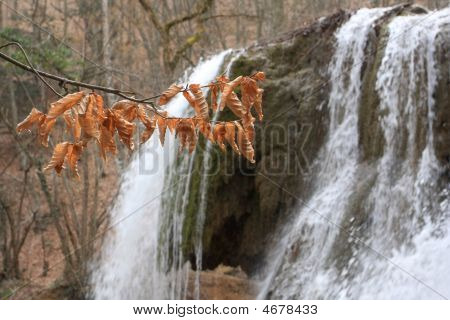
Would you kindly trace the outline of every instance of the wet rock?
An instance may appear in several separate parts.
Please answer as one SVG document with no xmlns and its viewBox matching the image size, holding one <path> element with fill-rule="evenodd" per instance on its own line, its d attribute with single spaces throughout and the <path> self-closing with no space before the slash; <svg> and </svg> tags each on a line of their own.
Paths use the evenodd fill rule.
<svg viewBox="0 0 450 320">
<path fill-rule="evenodd" d="M 239 267 L 235 268 L 223 265 L 219 265 L 215 270 L 209 271 L 202 271 L 200 274 L 200 299 L 217 300 L 246 300 L 254 298 L 254 289 L 255 283 L 248 279 L 247 275 Z M 194 299 L 195 283 L 195 272 L 191 271 L 189 275 L 188 290 L 187 299 Z"/>
</svg>

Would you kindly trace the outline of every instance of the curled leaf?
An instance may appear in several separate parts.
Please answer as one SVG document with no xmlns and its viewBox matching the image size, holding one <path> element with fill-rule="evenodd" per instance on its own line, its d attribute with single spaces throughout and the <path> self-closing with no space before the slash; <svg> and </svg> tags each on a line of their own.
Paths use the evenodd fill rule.
<svg viewBox="0 0 450 320">
<path fill-rule="evenodd" d="M 72 107 L 72 111 L 75 113 L 80 114 L 84 114 L 86 111 L 88 104 L 90 101 L 90 95 L 84 95 L 79 102 Z"/>
<path fill-rule="evenodd" d="M 94 99 L 95 97 L 96 107 L 96 113 L 99 118 L 100 122 L 101 121 L 105 120 L 106 117 L 104 109 L 104 101 L 102 96 L 95 93 L 93 93 Z"/>
<path fill-rule="evenodd" d="M 253 79 L 262 81 L 265 80 L 265 76 L 264 72 L 258 71 L 260 72 L 256 72 L 252 77 Z"/>
<path fill-rule="evenodd" d="M 100 137 L 99 142 L 100 152 L 103 159 L 106 160 L 106 153 L 108 152 L 114 154 L 118 153 L 117 152 L 117 148 L 115 143 L 114 138 L 110 131 L 109 131 L 107 127 L 102 125 L 101 127 L 100 125 Z"/>
<path fill-rule="evenodd" d="M 127 100 L 122 100 L 113 104 L 112 109 L 115 113 L 117 115 L 129 122 L 131 122 L 135 120 L 137 116 L 138 104 L 134 102 Z"/>
<path fill-rule="evenodd" d="M 170 132 L 173 133 L 174 133 L 175 130 L 180 119 L 176 118 L 170 118 L 166 120 L 167 128 L 169 128 Z"/>
<path fill-rule="evenodd" d="M 203 119 L 195 118 L 194 121 L 195 125 L 203 135 L 204 137 L 212 142 L 214 142 L 214 139 L 211 130 L 211 123 L 208 121 L 204 121 Z"/>
<path fill-rule="evenodd" d="M 133 150 L 134 148 L 133 136 L 136 125 L 132 123 L 121 117 L 120 113 L 115 114 L 115 111 L 113 111 L 114 115 L 114 124 L 116 128 L 119 135 L 120 139 L 129 149 L 129 150 Z"/>
<path fill-rule="evenodd" d="M 56 118 L 48 119 L 47 117 L 43 117 L 41 120 L 41 124 L 39 125 L 38 132 L 38 137 L 39 141 L 43 146 L 48 147 L 49 134 L 53 128 L 56 122 Z"/>
<path fill-rule="evenodd" d="M 237 78 L 230 82 L 225 84 L 224 87 L 222 94 L 221 100 L 219 106 L 219 110 L 223 110 L 228 101 L 229 98 L 234 89 L 235 88 L 240 84 L 243 78 L 242 76 L 237 77 Z"/>
<path fill-rule="evenodd" d="M 40 124 L 45 117 L 45 116 L 42 112 L 35 108 L 33 108 L 28 116 L 21 122 L 17 125 L 16 129 L 19 133 L 25 130 L 27 130 L 31 129 L 34 125 L 36 125 Z"/>
<path fill-rule="evenodd" d="M 180 120 L 177 124 L 176 130 L 176 134 L 180 142 L 179 152 L 180 151 L 181 152 L 184 148 L 188 148 L 190 154 L 194 151 L 197 141 L 197 137 L 195 131 L 195 127 L 192 119 L 188 118 L 185 119 L 180 119 Z"/>
<path fill-rule="evenodd" d="M 159 133 L 159 137 L 161 145 L 164 146 L 166 130 L 167 126 L 166 119 L 163 117 L 168 115 L 167 114 L 166 112 L 162 112 L 162 117 L 161 115 L 157 114 L 156 116 Z"/>
<path fill-rule="evenodd" d="M 223 74 L 222 76 L 216 77 L 216 82 L 221 93 L 222 92 L 223 92 L 227 83 L 230 81 L 228 77 Z"/>
<path fill-rule="evenodd" d="M 255 119 L 249 111 L 242 119 L 243 128 L 250 142 L 253 142 L 254 140 L 255 133 L 254 124 Z"/>
<path fill-rule="evenodd" d="M 183 88 L 184 87 L 174 84 L 172 84 L 167 90 L 163 92 L 159 100 L 159 105 L 164 105 L 168 103 L 171 98 L 180 92 Z"/>
<path fill-rule="evenodd" d="M 221 150 L 225 152 L 226 151 L 225 144 L 224 144 L 226 132 L 225 125 L 224 123 L 216 123 L 216 124 L 213 129 L 213 139 L 218 145 L 221 149 Z"/>
<path fill-rule="evenodd" d="M 151 116 L 148 116 L 143 106 L 139 106 L 138 110 L 137 111 L 137 115 L 140 120 L 144 124 L 145 128 L 144 132 L 141 135 L 140 142 L 141 144 L 145 142 L 151 137 L 153 133 L 156 128 L 156 120 L 153 113 Z"/>
<path fill-rule="evenodd" d="M 195 104 L 195 98 L 190 94 L 191 93 L 187 91 L 183 91 L 183 95 L 190 105 L 194 108 Z"/>
<path fill-rule="evenodd" d="M 93 138 L 99 141 L 100 135 L 99 120 L 95 113 L 95 107 L 96 101 L 94 96 L 90 94 L 87 107 L 85 113 L 78 116 L 78 121 L 81 127 L 82 131 L 87 138 Z"/>
<path fill-rule="evenodd" d="M 256 81 L 249 77 L 244 77 L 241 83 L 242 100 L 242 104 L 243 104 L 248 113 L 251 107 L 254 103 L 257 95 L 258 85 Z"/>
<path fill-rule="evenodd" d="M 58 144 L 57 144 L 54 149 L 53 154 L 51 159 L 47 165 L 43 170 L 46 171 L 53 169 L 59 174 L 62 171 L 64 162 L 68 149 L 69 143 L 67 142 L 63 142 Z"/>
<path fill-rule="evenodd" d="M 229 144 L 230 144 L 234 152 L 238 154 L 239 156 L 240 152 L 238 146 L 236 145 L 235 138 L 235 123 L 233 122 L 228 122 L 226 123 L 225 124 L 225 129 L 226 133 L 225 134 L 225 138 Z"/>
<path fill-rule="evenodd" d="M 51 104 L 50 108 L 47 114 L 47 117 L 51 119 L 51 118 L 55 118 L 61 115 L 67 110 L 68 110 L 80 102 L 85 95 L 85 92 L 81 91 L 71 94 L 70 94 Z"/>
<path fill-rule="evenodd" d="M 71 131 L 74 138 L 77 142 L 80 139 L 81 135 L 81 128 L 77 113 L 72 110 L 67 110 L 64 114 L 64 119 L 66 126 L 66 130 L 70 132 Z"/>
<path fill-rule="evenodd" d="M 65 159 L 66 162 L 73 173 L 77 178 L 79 178 L 78 167 L 78 160 L 80 159 L 83 149 L 83 145 L 80 143 L 76 143 L 74 144 L 69 144 L 67 149 L 67 153 Z"/>
<path fill-rule="evenodd" d="M 245 107 L 243 106 L 236 93 L 232 92 L 229 95 L 229 96 L 226 103 L 227 107 L 237 116 L 240 118 L 245 117 L 243 116 L 247 113 Z"/>
<path fill-rule="evenodd" d="M 261 122 L 263 118 L 262 103 L 262 98 L 264 90 L 260 88 L 259 88 L 257 92 L 257 95 L 254 103 L 254 107 L 258 115 L 259 122 L 260 120 Z"/>
<path fill-rule="evenodd" d="M 208 87 L 210 87 L 211 97 L 211 106 L 213 111 L 216 112 L 218 108 L 218 93 L 219 89 L 218 85 L 214 84 L 212 84 Z"/>
<path fill-rule="evenodd" d="M 201 118 L 206 121 L 210 120 L 209 119 L 209 110 L 208 105 L 201 89 L 199 84 L 191 84 L 189 87 L 194 96 L 194 105 L 193 105 L 195 110 L 196 116 Z"/>
<path fill-rule="evenodd" d="M 237 122 L 235 122 L 238 132 L 237 141 L 239 149 L 242 155 L 248 160 L 252 163 L 255 163 L 254 156 L 254 150 L 251 143 L 248 138 L 247 135 L 241 125 Z"/>
</svg>

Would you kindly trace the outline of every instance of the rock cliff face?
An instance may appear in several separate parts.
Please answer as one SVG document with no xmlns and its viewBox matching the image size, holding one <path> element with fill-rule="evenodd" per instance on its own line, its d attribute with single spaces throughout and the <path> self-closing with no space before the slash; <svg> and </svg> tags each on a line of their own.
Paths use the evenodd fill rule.
<svg viewBox="0 0 450 320">
<path fill-rule="evenodd" d="M 342 11 L 328 17 L 319 19 L 310 26 L 283 35 L 277 39 L 253 46 L 235 60 L 231 68 L 231 78 L 240 74 L 251 74 L 258 70 L 265 71 L 268 80 L 264 84 L 264 121 L 256 124 L 256 164 L 252 165 L 230 153 L 222 154 L 215 148 L 211 154 L 212 169 L 208 187 L 206 217 L 203 235 L 203 269 L 213 269 L 221 263 L 232 266 L 240 266 L 250 275 L 256 272 L 271 241 L 271 236 L 290 219 L 290 210 L 297 200 L 294 194 L 307 198 L 313 188 L 311 174 L 314 170 L 314 162 L 327 136 L 329 113 L 327 109 L 330 86 L 328 68 L 334 52 L 335 43 L 334 32 L 352 16 L 350 12 Z M 360 156 L 369 166 L 383 154 L 384 139 L 378 117 L 379 111 L 379 100 L 375 88 L 376 75 L 380 65 L 387 39 L 387 24 L 394 16 L 424 13 L 423 9 L 406 5 L 400 6 L 376 22 L 375 33 L 371 35 L 366 48 L 366 57 L 362 73 L 362 99 L 358 124 Z M 450 74 L 450 43 L 448 40 L 437 54 L 441 76 L 436 92 L 436 116 L 433 124 L 437 157 L 447 170 L 442 179 L 449 181 L 450 141 L 450 98 L 449 94 Z M 193 232 L 198 205 L 199 177 L 194 177 L 187 217 L 183 227 L 185 241 L 183 250 L 195 267 Z M 223 119 L 231 118 L 231 114 L 223 113 Z M 200 165 L 201 155 L 195 165 Z"/>
</svg>

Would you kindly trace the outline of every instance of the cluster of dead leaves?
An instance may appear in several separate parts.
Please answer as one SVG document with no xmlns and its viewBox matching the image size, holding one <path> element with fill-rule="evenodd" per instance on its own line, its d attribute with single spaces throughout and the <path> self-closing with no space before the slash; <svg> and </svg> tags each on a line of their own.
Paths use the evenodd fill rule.
<svg viewBox="0 0 450 320">
<path fill-rule="evenodd" d="M 133 139 L 136 128 L 135 121 L 139 121 L 146 127 L 140 137 L 140 143 L 146 142 L 158 127 L 160 143 L 163 145 L 167 129 L 179 139 L 180 150 L 187 149 L 191 153 L 196 147 L 199 133 L 225 151 L 225 142 L 229 144 L 236 153 L 243 156 L 253 163 L 254 159 L 254 149 L 252 144 L 254 139 L 254 118 L 251 112 L 253 108 L 261 122 L 263 117 L 262 108 L 262 99 L 263 89 L 259 88 L 258 82 L 265 79 L 264 72 L 257 72 L 253 76 L 247 77 L 240 76 L 232 81 L 224 76 L 217 77 L 216 81 L 207 85 L 211 91 L 211 110 L 216 111 L 227 107 L 240 119 L 235 121 L 211 123 L 210 116 L 210 107 L 199 84 L 192 84 L 186 89 L 180 85 L 173 84 L 160 96 L 159 103 L 160 107 L 166 104 L 176 95 L 181 92 L 195 112 L 195 116 L 190 118 L 179 118 L 171 117 L 164 111 L 157 111 L 148 105 L 127 100 L 122 100 L 113 104 L 111 108 L 106 108 L 102 97 L 96 93 L 82 91 L 70 94 L 51 104 L 47 114 L 33 108 L 28 116 L 16 126 L 19 132 L 37 127 L 38 142 L 47 148 L 50 133 L 54 127 L 58 117 L 63 117 L 66 130 L 71 134 L 73 142 L 66 141 L 59 143 L 55 146 L 52 157 L 44 170 L 54 169 L 59 174 L 66 163 L 74 174 L 78 176 L 77 163 L 90 140 L 94 141 L 98 145 L 102 158 L 106 159 L 107 153 L 116 154 L 117 150 L 115 139 L 116 132 L 120 141 L 131 150 L 135 149 Z M 236 92 L 240 88 L 241 100 Z M 220 93 L 220 102 L 217 101 Z"/>
</svg>

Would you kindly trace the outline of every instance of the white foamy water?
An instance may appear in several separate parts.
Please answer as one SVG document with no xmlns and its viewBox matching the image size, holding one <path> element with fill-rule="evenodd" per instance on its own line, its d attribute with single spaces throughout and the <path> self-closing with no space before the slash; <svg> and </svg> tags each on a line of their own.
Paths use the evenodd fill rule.
<svg viewBox="0 0 450 320">
<path fill-rule="evenodd" d="M 125 174 L 119 197 L 111 214 L 112 231 L 105 241 L 99 263 L 95 265 L 91 279 L 94 299 L 160 299 L 180 297 L 183 287 L 183 271 L 179 271 L 181 262 L 170 270 L 160 270 L 168 265 L 167 258 L 159 256 L 158 243 L 160 237 L 161 223 L 166 215 L 172 213 L 162 210 L 162 196 L 178 197 L 185 202 L 189 176 L 185 171 L 193 156 L 182 155 L 179 176 L 175 179 L 169 176 L 178 174 L 167 169 L 178 156 L 173 137 L 167 133 L 165 147 L 161 148 L 157 131 L 153 136 L 134 156 Z M 181 80 L 186 83 L 196 83 L 205 84 L 215 79 L 229 51 L 225 51 L 201 63 Z M 174 116 L 182 116 L 186 111 L 188 105 L 182 95 L 178 95 L 167 104 L 167 111 Z M 177 256 L 181 254 L 178 246 L 181 241 L 181 223 L 179 214 L 175 215 L 172 226 L 175 246 L 174 252 Z"/>
<path fill-rule="evenodd" d="M 449 186 L 439 185 L 440 167 L 434 153 L 432 124 L 434 117 L 434 102 L 433 95 L 439 75 L 436 68 L 435 54 L 436 48 L 450 27 L 450 8 L 429 15 L 396 17 L 389 25 L 389 37 L 377 78 L 376 89 L 380 99 L 380 123 L 385 139 L 383 155 L 375 164 L 360 163 L 358 147 L 358 112 L 360 105 L 362 62 L 365 58 L 364 49 L 374 21 L 383 15 L 386 9 L 364 9 L 359 11 L 336 32 L 336 48 L 329 75 L 333 79 L 329 103 L 330 117 L 329 137 L 318 161 L 319 172 L 315 178 L 313 195 L 304 202 L 300 201 L 293 223 L 287 227 L 270 257 L 271 263 L 259 297 L 316 299 L 321 298 L 371 298 L 386 299 L 450 297 L 450 276 L 447 271 L 450 266 Z"/>
</svg>

